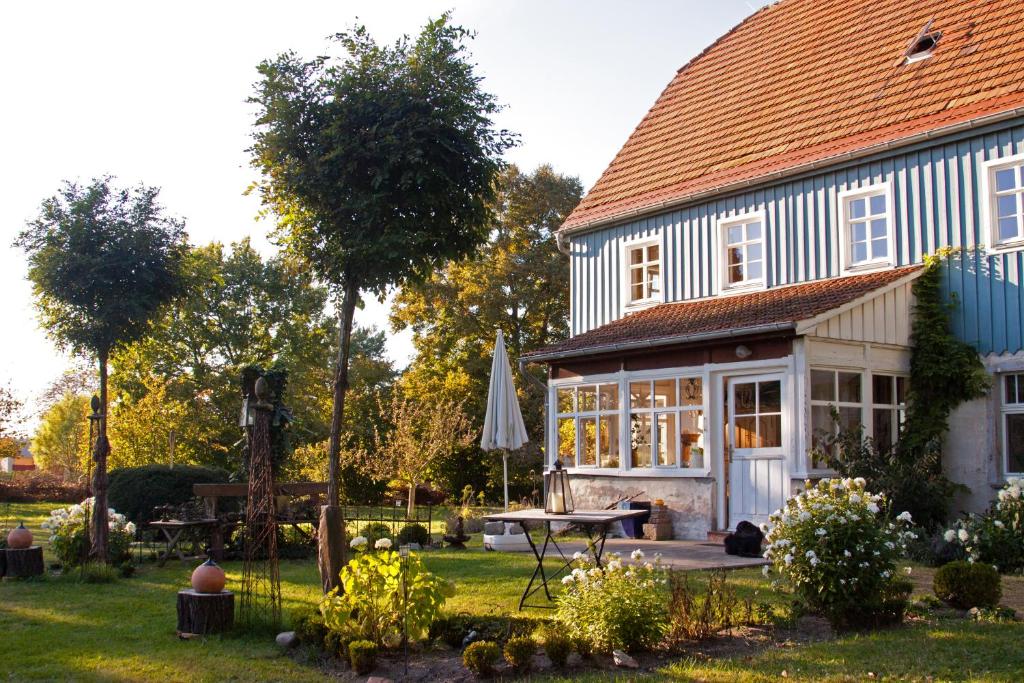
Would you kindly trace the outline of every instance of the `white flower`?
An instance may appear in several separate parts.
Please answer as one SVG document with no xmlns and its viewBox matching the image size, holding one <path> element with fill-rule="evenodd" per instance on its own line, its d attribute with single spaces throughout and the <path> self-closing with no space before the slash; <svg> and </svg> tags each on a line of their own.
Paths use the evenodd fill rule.
<svg viewBox="0 0 1024 683">
<path fill-rule="evenodd" d="M 848 550 L 844 550 L 844 556 L 848 558 L 851 557 L 852 557 L 852 553 Z"/>
<path fill-rule="evenodd" d="M 572 555 L 573 559 L 578 561 L 584 557 L 583 553 L 581 551 L 577 551 Z"/>
<path fill-rule="evenodd" d="M 827 535 L 827 531 L 823 528 L 817 528 L 815 532 L 816 536 L 823 536 Z"/>
<path fill-rule="evenodd" d="M 594 567 L 587 571 L 587 575 L 591 578 L 600 578 L 602 575 L 602 570 L 596 567 Z"/>
<path fill-rule="evenodd" d="M 908 566 L 904 570 L 907 575 L 911 575 L 912 573 L 912 567 Z"/>
<path fill-rule="evenodd" d="M 368 540 L 365 536 L 357 536 L 350 541 L 350 547 L 353 549 L 358 549 L 367 544 Z"/>
<path fill-rule="evenodd" d="M 851 494 L 849 498 L 850 502 L 854 504 L 859 504 L 862 500 L 860 496 L 856 494 Z"/>
<path fill-rule="evenodd" d="M 821 561 L 816 557 L 811 557 L 809 561 L 812 567 L 817 565 Z"/>
<path fill-rule="evenodd" d="M 762 569 L 762 572 L 763 576 L 768 576 L 770 572 L 770 568 L 768 565 L 764 565 Z"/>
<path fill-rule="evenodd" d="M 788 566 L 792 563 L 793 559 L 794 559 L 792 554 L 786 554 L 783 558 L 784 563 Z"/>
<path fill-rule="evenodd" d="M 866 480 L 862 477 L 858 477 L 853 480 L 855 484 L 859 487 L 863 488 L 866 484 Z"/>
<path fill-rule="evenodd" d="M 806 559 L 807 558 L 812 559 L 816 558 L 816 552 L 812 550 L 808 550 L 805 554 Z"/>
<path fill-rule="evenodd" d="M 631 554 L 631 558 L 635 561 L 639 561 L 643 559 L 645 555 L 641 549 L 635 549 Z"/>
<path fill-rule="evenodd" d="M 1001 529 L 1004 528 L 1004 524 L 1001 520 L 996 520 L 995 519 L 994 524 L 996 527 Z"/>
<path fill-rule="evenodd" d="M 134 535 L 136 532 L 136 525 L 132 522 L 128 522 L 125 526 L 125 531 L 129 534 Z"/>
<path fill-rule="evenodd" d="M 810 519 L 811 518 L 811 514 L 809 512 L 805 511 L 801 511 L 798 517 L 799 521 L 806 521 Z"/>
<path fill-rule="evenodd" d="M 574 582 L 574 579 L 572 575 L 565 575 L 567 576 L 563 577 L 561 581 L 563 585 L 568 585 Z"/>
<path fill-rule="evenodd" d="M 903 511 L 897 516 L 897 520 L 902 521 L 908 523 L 912 523 L 912 517 L 910 511 Z"/>
<path fill-rule="evenodd" d="M 621 561 L 617 560 L 612 560 L 614 561 L 609 562 L 607 566 L 607 570 L 611 572 L 617 571 L 621 569 L 622 565 Z"/>
<path fill-rule="evenodd" d="M 374 547 L 378 550 L 384 550 L 392 548 L 392 541 L 387 538 L 381 538 L 376 541 Z"/>
<path fill-rule="evenodd" d="M 880 509 L 878 505 L 876 503 L 872 502 L 867 505 L 867 508 L 871 513 L 876 514 L 878 513 Z"/>
<path fill-rule="evenodd" d="M 971 536 L 966 529 L 960 528 L 957 533 L 958 537 L 961 542 L 967 542 Z"/>
</svg>

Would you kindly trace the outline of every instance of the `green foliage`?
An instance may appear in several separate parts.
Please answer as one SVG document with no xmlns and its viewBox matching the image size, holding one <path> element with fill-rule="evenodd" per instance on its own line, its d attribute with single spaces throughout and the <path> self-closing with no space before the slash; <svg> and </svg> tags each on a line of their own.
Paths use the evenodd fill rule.
<svg viewBox="0 0 1024 683">
<path fill-rule="evenodd" d="M 373 548 L 377 540 L 385 538 L 389 539 L 393 536 L 393 532 L 391 528 L 388 524 L 381 522 L 370 522 L 359 529 L 358 535 L 367 539 L 367 547 Z"/>
<path fill-rule="evenodd" d="M 65 568 L 81 565 L 86 556 L 90 540 L 89 533 L 86 526 L 87 516 L 91 519 L 94 512 L 92 498 L 88 498 L 78 504 L 53 510 L 49 518 L 42 526 L 50 532 L 49 549 Z M 116 512 L 114 508 L 107 508 L 108 539 L 106 560 L 113 565 L 120 565 L 130 561 L 131 544 L 134 539 L 136 525 L 126 520 L 125 516 Z"/>
<path fill-rule="evenodd" d="M 295 612 L 292 616 L 292 627 L 300 643 L 307 645 L 322 651 L 326 650 L 325 642 L 329 631 L 325 624 L 323 616 L 318 609 L 308 609 Z"/>
<path fill-rule="evenodd" d="M 542 641 L 544 652 L 552 663 L 557 668 L 564 668 L 572 649 L 572 640 L 559 629 L 552 626 L 547 626 L 542 633 Z"/>
<path fill-rule="evenodd" d="M 82 476 L 86 470 L 86 464 L 90 456 L 88 439 L 89 429 L 88 417 L 91 413 L 89 396 L 66 393 L 43 413 L 32 442 L 32 452 L 38 468 L 46 471 L 60 474 L 64 480 L 76 479 Z"/>
<path fill-rule="evenodd" d="M 893 523 L 885 520 L 886 499 L 882 494 L 869 494 L 862 479 L 825 479 L 788 500 L 782 510 L 771 514 L 765 538 L 767 546 L 765 557 L 772 563 L 771 568 L 791 585 L 801 600 L 814 612 L 826 617 L 837 627 L 868 625 L 881 619 L 883 614 L 892 611 L 890 585 L 895 578 L 896 564 L 902 551 L 907 532 L 900 530 L 911 521 L 908 513 L 901 513 Z"/>
<path fill-rule="evenodd" d="M 1024 478 L 1014 477 L 999 491 L 996 498 L 985 513 L 981 515 L 972 514 L 957 521 L 955 525 L 944 532 L 944 539 L 973 561 L 995 566 L 999 572 L 1009 573 L 1024 570 Z"/>
<path fill-rule="evenodd" d="M 460 648 L 466 636 L 472 631 L 476 631 L 480 639 L 503 643 L 510 638 L 529 635 L 540 626 L 547 624 L 547 620 L 517 615 L 495 614 L 484 615 L 478 614 L 461 613 L 441 616 L 434 620 L 429 630 L 430 640 L 440 639 L 452 648 Z"/>
<path fill-rule="evenodd" d="M 109 501 L 112 506 L 120 510 L 131 520 L 141 526 L 153 520 L 153 508 L 165 505 L 182 505 L 193 498 L 193 485 L 201 483 L 227 483 L 228 475 L 223 470 L 201 467 L 180 465 L 173 468 L 163 465 L 146 465 L 141 467 L 115 469 L 110 475 Z"/>
<path fill-rule="evenodd" d="M 502 656 L 502 650 L 496 643 L 489 641 L 476 641 L 467 646 L 463 653 L 463 665 L 479 678 L 485 678 L 493 675 L 495 666 Z"/>
<path fill-rule="evenodd" d="M 398 545 L 403 545 L 413 543 L 419 544 L 422 548 L 431 545 L 431 536 L 427 528 L 420 524 L 416 523 L 412 523 L 404 526 L 399 532 L 397 539 Z"/>
<path fill-rule="evenodd" d="M 703 593 L 699 593 L 692 587 L 688 573 L 672 571 L 669 576 L 671 595 L 668 611 L 668 627 L 666 633 L 666 641 L 672 645 L 678 645 L 686 641 L 703 640 L 713 636 L 724 629 L 730 628 L 735 622 L 735 612 L 738 602 L 735 591 L 728 585 L 724 571 L 716 572 L 709 578 L 706 589 Z"/>
<path fill-rule="evenodd" d="M 945 565 L 936 570 L 933 580 L 933 589 L 936 596 L 944 602 L 959 609 L 968 609 L 973 607 L 992 608 L 997 606 L 1002 594 L 1001 578 L 998 572 L 990 565 L 965 561 L 956 561 Z"/>
<path fill-rule="evenodd" d="M 607 554 L 608 561 L 604 568 L 592 566 L 586 556 L 581 555 L 574 559 L 575 568 L 563 580 L 566 589 L 558 596 L 555 617 L 570 638 L 588 640 L 594 651 L 607 652 L 617 648 L 632 651 L 647 650 L 659 643 L 664 635 L 668 618 L 664 590 L 667 579 L 659 563 L 644 562 L 644 554 L 638 550 L 632 554 L 633 564 L 625 562 L 614 553 Z"/>
<path fill-rule="evenodd" d="M 104 584 L 116 582 L 120 574 L 120 570 L 108 564 L 92 562 L 88 562 L 81 568 L 80 579 L 83 583 L 92 584 Z"/>
<path fill-rule="evenodd" d="M 376 667 L 377 647 L 373 642 L 365 640 L 356 640 L 349 643 L 348 648 L 348 657 L 350 664 L 357 674 L 362 675 L 367 675 Z"/>
<path fill-rule="evenodd" d="M 508 639 L 503 649 L 504 658 L 513 669 L 518 673 L 524 673 L 529 671 L 532 666 L 532 659 L 537 649 L 537 644 L 532 637 L 526 636 L 519 636 Z"/>
<path fill-rule="evenodd" d="M 396 551 L 360 552 L 341 571 L 339 588 L 331 591 L 321 604 L 321 610 L 328 628 L 333 632 L 360 639 L 369 640 L 381 647 L 394 646 L 401 638 L 404 625 L 408 626 L 409 637 L 415 640 L 426 636 L 430 626 L 448 597 L 454 595 L 454 586 L 427 571 L 419 557 L 415 553 L 405 560 L 405 569 L 403 577 L 403 562 Z M 403 591 L 403 580 L 408 588 Z M 408 602 L 405 608 L 406 592 Z"/>
</svg>

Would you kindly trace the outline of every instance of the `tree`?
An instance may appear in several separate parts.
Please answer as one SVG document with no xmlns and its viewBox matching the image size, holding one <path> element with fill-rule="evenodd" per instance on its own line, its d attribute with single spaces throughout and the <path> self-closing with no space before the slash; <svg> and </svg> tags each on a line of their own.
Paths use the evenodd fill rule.
<svg viewBox="0 0 1024 683">
<path fill-rule="evenodd" d="M 42 470 L 59 473 L 65 481 L 83 477 L 89 455 L 89 417 L 91 413 L 90 398 L 85 395 L 68 392 L 52 404 L 43 414 L 32 441 L 32 451 L 37 467 Z"/>
<path fill-rule="evenodd" d="M 547 164 L 527 174 L 512 165 L 502 173 L 495 202 L 495 221 L 491 236 L 476 257 L 451 264 L 424 281 L 403 286 L 396 298 L 390 315 L 394 329 L 412 328 L 417 356 L 402 380 L 404 390 L 413 397 L 439 395 L 467 397 L 466 409 L 475 426 L 482 426 L 486 405 L 491 359 L 496 331 L 502 328 L 512 361 L 524 352 L 564 339 L 568 335 L 569 295 L 567 257 L 557 250 L 555 232 L 581 198 L 582 187 L 577 178 L 559 175 Z M 525 422 L 532 441 L 526 448 L 511 459 L 510 480 L 520 479 L 524 487 L 534 485 L 525 475 L 538 460 L 538 450 L 543 434 L 544 393 L 526 383 L 515 373 Z M 451 468 L 451 476 L 465 476 L 484 455 L 478 450 L 458 454 L 458 467 Z M 452 480 L 445 485 L 455 492 L 468 482 L 480 488 L 480 481 Z M 492 457 L 485 461 L 492 465 L 491 481 L 500 481 L 500 468 Z"/>
<path fill-rule="evenodd" d="M 447 15 L 428 23 L 414 41 L 404 38 L 389 46 L 377 45 L 362 26 L 334 37 L 349 55 L 339 62 L 323 56 L 306 62 L 290 51 L 258 66 L 261 79 L 251 100 L 258 108 L 251 163 L 263 174 L 257 186 L 264 206 L 279 218 L 277 237 L 288 252 L 300 258 L 339 294 L 339 341 L 335 366 L 329 449 L 329 496 L 321 517 L 321 575 L 325 591 L 337 586 L 343 550 L 338 481 L 353 315 L 363 291 L 382 297 L 390 286 L 425 277 L 442 263 L 468 255 L 486 238 L 494 183 L 500 169 L 500 154 L 515 141 L 509 133 L 494 128 L 491 118 L 499 109 L 494 97 L 483 91 L 465 52 L 466 29 L 451 26 Z"/>
<path fill-rule="evenodd" d="M 101 177 L 84 187 L 67 181 L 57 194 L 43 201 L 38 217 L 29 222 L 14 244 L 25 250 L 38 310 L 44 327 L 58 344 L 80 354 L 90 354 L 98 363 L 100 411 L 98 433 L 93 453 L 95 464 L 93 483 L 94 502 L 90 553 L 101 563 L 107 560 L 107 457 L 110 449 L 107 434 L 107 376 L 109 355 L 117 348 L 143 337 L 160 311 L 181 289 L 180 267 L 185 253 L 186 238 L 182 221 L 164 215 L 163 208 L 157 204 L 158 189 L 141 185 L 133 189 L 111 188 L 112 177 Z"/>
<path fill-rule="evenodd" d="M 408 488 L 408 518 L 414 518 L 416 486 L 425 481 L 432 466 L 461 446 L 467 445 L 473 438 L 475 433 L 460 403 L 445 399 L 433 402 L 411 400 L 395 391 L 388 405 L 381 405 L 381 412 L 391 415 L 394 425 L 389 429 L 376 431 L 373 451 L 361 450 L 354 454 L 361 468 L 376 479 L 394 479 Z"/>
<path fill-rule="evenodd" d="M 23 402 L 7 387 L 0 387 L 0 458 L 13 457 L 18 456 L 20 451 L 21 435 L 19 428 L 22 418 Z"/>
</svg>

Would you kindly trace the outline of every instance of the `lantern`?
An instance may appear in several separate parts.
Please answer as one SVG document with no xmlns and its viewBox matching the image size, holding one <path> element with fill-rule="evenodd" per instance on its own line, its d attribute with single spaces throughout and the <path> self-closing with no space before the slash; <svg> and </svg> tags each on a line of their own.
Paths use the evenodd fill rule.
<svg viewBox="0 0 1024 683">
<path fill-rule="evenodd" d="M 569 514 L 573 512 L 574 508 L 573 500 L 567 471 L 563 468 L 560 460 L 556 460 L 548 475 L 547 497 L 545 503 L 545 512 L 551 514 Z"/>
</svg>

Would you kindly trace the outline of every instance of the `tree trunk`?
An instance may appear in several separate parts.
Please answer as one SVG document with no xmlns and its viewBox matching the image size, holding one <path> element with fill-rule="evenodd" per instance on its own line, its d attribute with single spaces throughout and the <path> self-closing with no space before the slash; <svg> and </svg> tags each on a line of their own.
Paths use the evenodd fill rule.
<svg viewBox="0 0 1024 683">
<path fill-rule="evenodd" d="M 345 283 L 339 321 L 339 348 L 336 363 L 333 390 L 333 407 L 328 457 L 329 461 L 328 496 L 327 504 L 321 508 L 320 532 L 318 536 L 319 565 L 322 583 L 325 593 L 339 585 L 339 575 L 344 559 L 344 534 L 340 524 L 339 495 L 340 443 L 344 418 L 345 397 L 348 386 L 348 370 L 354 313 L 359 293 L 358 284 L 350 279 Z"/>
<path fill-rule="evenodd" d="M 98 434 L 93 452 L 94 470 L 92 483 L 94 502 L 91 512 L 91 540 L 90 555 L 92 559 L 104 563 L 108 562 L 108 513 L 107 490 L 109 481 L 107 473 L 107 456 L 109 452 L 109 443 L 107 437 L 107 372 L 108 350 L 101 350 L 98 355 L 100 387 L 100 418 L 98 422 Z"/>
<path fill-rule="evenodd" d="M 177 607 L 177 633 L 182 634 L 204 634 L 221 633 L 232 630 L 234 623 L 234 595 L 228 591 L 213 594 L 201 593 L 189 589 L 178 592 Z"/>
<path fill-rule="evenodd" d="M 0 550 L 5 556 L 6 576 L 12 578 L 23 578 L 44 575 L 44 561 L 42 548 L 38 545 L 23 549 L 12 549 Z"/>
<path fill-rule="evenodd" d="M 414 519 L 416 501 L 415 503 L 417 483 L 415 482 L 411 482 L 409 488 L 407 506 L 407 519 Z"/>
</svg>

